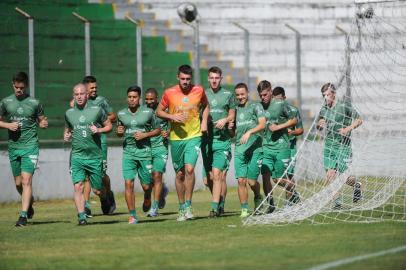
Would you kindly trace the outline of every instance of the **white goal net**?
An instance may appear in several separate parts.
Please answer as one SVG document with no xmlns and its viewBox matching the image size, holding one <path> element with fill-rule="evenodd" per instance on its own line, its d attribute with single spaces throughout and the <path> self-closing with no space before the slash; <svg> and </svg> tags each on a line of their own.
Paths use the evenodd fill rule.
<svg viewBox="0 0 406 270">
<path fill-rule="evenodd" d="M 296 203 L 289 202 L 284 188 L 273 183 L 272 191 L 257 210 L 244 221 L 244 225 L 265 224 L 282 224 L 304 222 L 320 224 L 335 222 L 373 222 L 385 220 L 406 221 L 406 1 L 371 1 L 367 3 L 358 3 L 353 25 L 348 32 L 347 41 L 348 49 L 344 55 L 345 61 L 342 79 L 336 82 L 336 98 L 344 101 L 358 113 L 363 123 L 347 137 L 338 134 L 337 126 L 345 127 L 357 118 L 355 114 L 345 113 L 340 117 L 325 117 L 327 122 L 323 131 L 316 128 L 319 119 L 325 115 L 326 104 L 320 93 L 320 112 L 307 132 L 303 141 L 298 147 L 295 162 L 291 162 L 290 167 L 295 166 L 293 180 L 296 184 L 295 189 L 300 195 L 300 201 Z M 335 166 L 336 174 L 327 182 L 325 165 Z M 276 209 L 271 213 L 267 213 L 270 195 L 273 199 Z M 340 146 L 330 141 L 330 136 L 342 137 Z M 348 147 L 352 152 L 352 156 L 347 153 Z"/>
</svg>

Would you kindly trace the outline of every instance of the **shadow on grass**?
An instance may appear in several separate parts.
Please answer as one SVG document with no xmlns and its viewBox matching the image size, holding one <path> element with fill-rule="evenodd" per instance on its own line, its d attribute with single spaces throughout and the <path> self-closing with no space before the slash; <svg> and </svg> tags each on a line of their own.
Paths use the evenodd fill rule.
<svg viewBox="0 0 406 270">
<path fill-rule="evenodd" d="M 110 221 L 103 221 L 95 222 L 91 221 L 86 225 L 103 225 L 114 224 L 119 223 L 121 222 L 117 220 L 114 220 Z"/>
<path fill-rule="evenodd" d="M 113 216 L 126 215 L 129 213 L 127 212 L 114 212 L 116 213 L 108 214 L 92 214 L 93 217 L 106 216 Z"/>
<path fill-rule="evenodd" d="M 140 224 L 147 223 L 153 223 L 162 222 L 170 220 L 171 219 L 143 219 L 139 221 Z"/>
<path fill-rule="evenodd" d="M 223 212 L 225 213 L 221 215 L 220 218 L 223 217 L 239 216 L 240 214 L 240 212 L 238 211 L 226 211 L 228 212 Z"/>
<path fill-rule="evenodd" d="M 72 223 L 69 221 L 31 221 L 33 222 L 28 222 L 29 225 L 43 225 L 57 223 Z"/>
<path fill-rule="evenodd" d="M 159 215 L 161 216 L 174 215 L 179 213 L 177 212 L 160 212 Z"/>
</svg>

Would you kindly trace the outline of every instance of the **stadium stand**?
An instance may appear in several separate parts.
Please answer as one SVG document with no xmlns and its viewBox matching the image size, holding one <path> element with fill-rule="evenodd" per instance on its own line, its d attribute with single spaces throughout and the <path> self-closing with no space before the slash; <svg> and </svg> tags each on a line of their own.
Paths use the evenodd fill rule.
<svg viewBox="0 0 406 270">
<path fill-rule="evenodd" d="M 40 99 L 46 108 L 50 126 L 46 131 L 40 131 L 40 139 L 61 139 L 62 134 L 64 113 L 71 98 L 71 90 L 73 85 L 81 80 L 85 76 L 84 43 L 84 24 L 71 15 L 73 11 L 91 20 L 91 72 L 98 80 L 100 94 L 108 98 L 115 109 L 120 109 L 125 102 L 125 91 L 129 85 L 136 84 L 136 59 L 135 28 L 133 24 L 124 20 L 118 20 L 114 18 L 113 6 L 109 4 L 90 4 L 85 1 L 73 0 L 31 1 L 14 1 L 8 0 L 0 2 L 0 13 L 2 17 L 0 32 L 2 60 L 0 64 L 0 94 L 2 98 L 11 94 L 11 79 L 14 73 L 20 70 L 28 71 L 28 33 L 27 19 L 18 14 L 14 9 L 17 6 L 34 17 L 34 42 L 36 90 L 36 97 Z M 166 87 L 176 83 L 176 71 L 178 66 L 185 63 L 190 64 L 190 54 L 185 52 L 167 52 L 164 37 L 147 37 L 142 38 L 143 46 L 143 55 L 144 87 L 154 87 L 161 91 Z M 5 141 L 8 133 L 3 129 L 0 133 L 0 140 Z M 202 70 L 201 74 L 204 79 L 207 75 L 207 71 Z"/>
</svg>

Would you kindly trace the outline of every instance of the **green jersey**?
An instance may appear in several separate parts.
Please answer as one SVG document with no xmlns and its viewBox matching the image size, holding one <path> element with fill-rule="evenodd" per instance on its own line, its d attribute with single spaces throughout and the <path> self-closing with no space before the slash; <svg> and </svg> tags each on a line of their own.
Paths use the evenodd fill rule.
<svg viewBox="0 0 406 270">
<path fill-rule="evenodd" d="M 26 97 L 20 100 L 13 94 L 0 101 L 0 115 L 5 122 L 18 122 L 20 127 L 15 131 L 8 130 L 8 147 L 12 149 L 23 149 L 38 145 L 38 137 L 37 133 L 38 121 L 38 117 L 44 115 L 43 107 L 38 100 L 27 95 Z"/>
<path fill-rule="evenodd" d="M 285 100 L 273 98 L 269 105 L 264 106 L 266 120 L 267 120 L 265 133 L 264 138 L 263 145 L 269 149 L 274 150 L 279 150 L 289 148 L 290 144 L 290 140 L 288 134 L 288 130 L 286 129 L 279 130 L 273 133 L 269 128 L 272 124 L 280 124 L 284 123 L 289 119 L 295 118 L 293 112 L 289 109 L 289 105 Z"/>
<path fill-rule="evenodd" d="M 237 152 L 243 153 L 252 146 L 255 142 L 262 143 L 262 131 L 251 135 L 247 143 L 241 145 L 240 141 L 241 137 L 249 130 L 257 126 L 258 124 L 258 119 L 265 116 L 263 108 L 260 103 L 248 101 L 244 106 L 238 105 L 236 108 L 236 148 L 235 148 Z"/>
<path fill-rule="evenodd" d="M 95 96 L 97 97 L 93 99 L 91 98 L 88 99 L 88 104 L 93 106 L 97 106 L 101 107 L 106 115 L 113 112 L 113 109 L 110 105 L 108 101 L 105 97 L 99 96 Z"/>
<path fill-rule="evenodd" d="M 348 134 L 345 136 L 340 135 L 339 130 L 346 127 L 351 125 L 353 120 L 361 118 L 358 113 L 352 106 L 351 103 L 343 101 L 338 99 L 334 107 L 323 106 L 321 110 L 319 115 L 319 119 L 325 119 L 326 123 L 326 141 L 333 143 L 337 143 L 346 145 L 350 145 L 351 141 L 350 136 L 352 134 Z"/>
<path fill-rule="evenodd" d="M 108 101 L 105 97 L 99 96 L 95 96 L 97 97 L 93 99 L 91 98 L 88 99 L 88 103 L 89 105 L 98 106 L 102 109 L 107 116 L 108 116 L 108 114 L 113 112 L 113 108 L 110 105 Z M 107 142 L 107 135 L 103 133 L 101 136 L 102 143 L 106 144 Z"/>
<path fill-rule="evenodd" d="M 142 105 L 138 107 L 137 111 L 133 113 L 127 108 L 122 109 L 118 113 L 118 125 L 121 125 L 125 127 L 124 142 L 123 141 L 124 156 L 135 158 L 142 160 L 152 159 L 151 148 L 151 143 L 150 138 L 146 138 L 142 140 L 138 141 L 134 138 L 134 133 L 138 131 L 141 132 L 148 132 L 156 128 L 155 117 L 154 111 L 152 109 Z"/>
<path fill-rule="evenodd" d="M 168 147 L 168 139 L 163 137 L 160 135 L 149 138 L 151 139 L 151 146 L 152 148 L 156 148 L 162 146 Z M 168 125 L 168 121 L 164 119 L 155 116 L 155 125 L 158 129 L 158 126 L 161 130 L 162 131 L 166 131 L 169 129 Z"/>
<path fill-rule="evenodd" d="M 230 109 L 235 109 L 235 104 L 234 97 L 233 93 L 221 87 L 216 93 L 210 88 L 206 89 L 205 91 L 210 107 L 210 115 L 208 123 L 208 133 L 210 137 L 219 140 L 230 140 L 230 136 L 226 126 L 222 129 L 218 129 L 214 127 L 218 120 L 222 119 L 227 117 Z"/>
<path fill-rule="evenodd" d="M 290 104 L 288 104 L 289 108 L 293 115 L 297 120 L 297 124 L 293 127 L 289 128 L 293 130 L 303 128 L 303 125 L 301 116 L 298 108 Z M 297 136 L 293 135 L 289 135 L 290 144 L 290 148 L 293 149 L 296 147 L 297 140 Z"/>
<path fill-rule="evenodd" d="M 87 103 L 84 108 L 78 108 L 76 105 L 72 108 L 66 111 L 65 116 L 65 123 L 66 127 L 72 130 L 72 157 L 75 157 L 83 159 L 102 159 L 101 138 L 100 134 L 93 134 L 90 128 L 92 124 L 99 127 L 102 127 L 104 122 L 107 120 L 107 116 L 101 108 L 97 106 L 93 106 Z"/>
</svg>

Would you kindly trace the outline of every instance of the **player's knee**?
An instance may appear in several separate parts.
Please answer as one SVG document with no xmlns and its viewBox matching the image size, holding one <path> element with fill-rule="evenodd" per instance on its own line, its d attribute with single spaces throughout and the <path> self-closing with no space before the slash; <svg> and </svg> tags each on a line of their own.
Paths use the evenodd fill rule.
<svg viewBox="0 0 406 270">
<path fill-rule="evenodd" d="M 102 194 L 101 190 L 95 189 L 93 189 L 93 193 L 98 196 L 100 196 Z"/>
<path fill-rule="evenodd" d="M 83 192 L 83 183 L 81 182 L 77 183 L 75 183 L 74 186 L 74 191 L 77 192 Z"/>
<path fill-rule="evenodd" d="M 247 182 L 247 180 L 242 178 L 238 179 L 238 185 L 241 186 L 246 186 Z"/>
<path fill-rule="evenodd" d="M 152 190 L 151 189 L 151 185 L 149 184 L 141 184 L 142 188 L 144 192 Z"/>
<path fill-rule="evenodd" d="M 183 181 L 185 176 L 185 172 L 184 169 L 179 170 L 176 174 L 176 179 L 179 180 Z"/>
<path fill-rule="evenodd" d="M 186 165 L 185 168 L 186 175 L 187 174 L 189 174 L 190 175 L 194 173 L 194 167 L 190 165 Z"/>
<path fill-rule="evenodd" d="M 32 178 L 28 176 L 23 176 L 22 179 L 21 183 L 23 187 L 24 186 L 30 186 L 32 181 Z"/>
<path fill-rule="evenodd" d="M 134 186 L 134 181 L 125 181 L 125 187 L 126 191 L 129 190 L 133 190 Z"/>
</svg>

